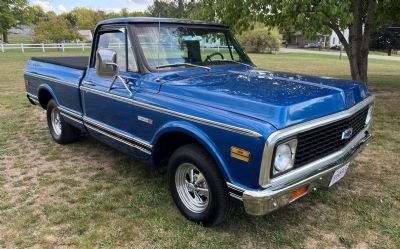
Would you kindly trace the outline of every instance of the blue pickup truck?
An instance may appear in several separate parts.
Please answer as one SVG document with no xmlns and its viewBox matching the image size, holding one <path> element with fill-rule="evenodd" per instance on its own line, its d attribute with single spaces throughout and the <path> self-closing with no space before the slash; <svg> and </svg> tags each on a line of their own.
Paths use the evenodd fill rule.
<svg viewBox="0 0 400 249">
<path fill-rule="evenodd" d="M 90 57 L 44 57 L 32 58 L 28 61 L 24 74 L 28 100 L 46 110 L 49 130 L 54 141 L 60 144 L 67 144 L 78 140 L 81 134 L 87 134 L 128 154 L 147 161 L 155 167 L 167 167 L 167 180 L 173 200 L 182 214 L 192 221 L 208 226 L 219 224 L 230 215 L 234 200 L 242 201 L 247 214 L 264 215 L 290 203 L 310 192 L 331 186 L 344 176 L 352 158 L 364 148 L 372 137 L 368 131 L 375 99 L 368 90 L 366 84 L 346 80 L 258 70 L 236 40 L 226 25 L 196 21 L 159 18 L 119 18 L 100 22 L 96 28 Z"/>
</svg>

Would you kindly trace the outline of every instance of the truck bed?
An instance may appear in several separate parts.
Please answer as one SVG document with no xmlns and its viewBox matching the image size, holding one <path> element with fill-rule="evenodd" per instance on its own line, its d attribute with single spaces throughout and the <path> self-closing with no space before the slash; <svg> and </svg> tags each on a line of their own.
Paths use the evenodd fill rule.
<svg viewBox="0 0 400 249">
<path fill-rule="evenodd" d="M 40 62 L 49 63 L 62 66 L 78 69 L 83 70 L 87 68 L 88 64 L 89 56 L 68 56 L 64 57 L 33 57 L 30 59 L 36 61 Z"/>
</svg>

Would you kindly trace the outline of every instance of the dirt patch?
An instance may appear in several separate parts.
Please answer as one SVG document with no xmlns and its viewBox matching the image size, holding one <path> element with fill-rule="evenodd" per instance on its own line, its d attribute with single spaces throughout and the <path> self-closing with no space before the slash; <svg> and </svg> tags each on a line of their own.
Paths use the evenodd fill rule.
<svg viewBox="0 0 400 249">
<path fill-rule="evenodd" d="M 380 97 L 393 97 L 400 96 L 400 94 L 398 92 L 394 91 L 385 90 L 377 88 L 370 87 L 369 89 L 375 96 Z"/>
</svg>

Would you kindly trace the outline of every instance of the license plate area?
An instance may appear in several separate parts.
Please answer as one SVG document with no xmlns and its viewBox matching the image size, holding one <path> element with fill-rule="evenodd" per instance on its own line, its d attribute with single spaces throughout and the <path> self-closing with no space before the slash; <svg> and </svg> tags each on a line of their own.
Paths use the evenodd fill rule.
<svg viewBox="0 0 400 249">
<path fill-rule="evenodd" d="M 350 164 L 350 162 L 349 162 L 344 165 L 336 170 L 333 175 L 329 184 L 329 188 L 330 187 L 336 183 L 345 176 L 345 175 Z"/>
</svg>

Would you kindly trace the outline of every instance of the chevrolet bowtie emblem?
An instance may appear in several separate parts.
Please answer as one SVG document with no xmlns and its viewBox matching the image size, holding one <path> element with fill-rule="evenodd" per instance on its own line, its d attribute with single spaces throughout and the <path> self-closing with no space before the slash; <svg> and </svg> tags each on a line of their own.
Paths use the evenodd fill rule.
<svg viewBox="0 0 400 249">
<path fill-rule="evenodd" d="M 348 139 L 352 136 L 353 132 L 353 128 L 349 128 L 345 130 L 342 132 L 341 140 L 342 138 L 342 140 L 344 139 Z"/>
</svg>

